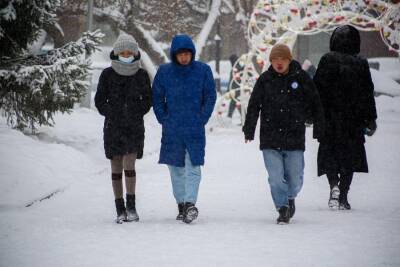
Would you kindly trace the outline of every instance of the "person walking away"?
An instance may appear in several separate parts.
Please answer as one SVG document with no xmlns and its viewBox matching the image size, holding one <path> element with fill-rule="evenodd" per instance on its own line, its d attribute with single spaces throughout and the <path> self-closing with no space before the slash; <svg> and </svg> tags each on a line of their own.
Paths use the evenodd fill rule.
<svg viewBox="0 0 400 267">
<path fill-rule="evenodd" d="M 314 80 L 320 95 L 326 118 L 326 125 L 324 137 L 320 143 L 318 153 L 318 176 L 326 174 L 330 185 L 330 191 L 328 203 L 329 208 L 333 209 L 350 210 L 351 206 L 348 201 L 348 193 L 355 172 L 368 172 L 368 167 L 365 148 L 365 135 L 372 136 L 377 128 L 376 122 L 377 116 L 374 95 L 374 88 L 367 60 L 360 56 L 360 35 L 357 29 L 348 25 L 344 25 L 335 29 L 330 40 L 330 52 L 324 55 L 320 60 Z"/>
</svg>

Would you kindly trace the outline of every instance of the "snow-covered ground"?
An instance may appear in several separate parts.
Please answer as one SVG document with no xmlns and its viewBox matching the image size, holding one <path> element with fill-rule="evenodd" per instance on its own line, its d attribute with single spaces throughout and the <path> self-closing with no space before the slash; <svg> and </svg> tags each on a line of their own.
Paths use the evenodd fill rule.
<svg viewBox="0 0 400 267">
<path fill-rule="evenodd" d="M 327 209 L 328 185 L 325 177 L 316 177 L 317 143 L 311 139 L 311 131 L 307 132 L 305 183 L 297 202 L 297 212 L 290 225 L 282 226 L 274 224 L 277 214 L 273 207 L 261 154 L 258 148 L 258 140 L 245 145 L 239 126 L 221 128 L 213 119 L 209 125 L 206 160 L 198 203 L 200 218 L 190 226 L 175 220 L 176 212 L 167 167 L 157 164 L 160 138 L 160 129 L 151 110 L 146 119 L 146 131 L 145 158 L 137 162 L 138 183 L 137 202 L 141 222 L 118 225 L 113 222 L 115 214 L 109 163 L 103 155 L 102 133 L 103 119 L 94 109 L 77 109 L 70 115 L 57 115 L 55 128 L 43 127 L 36 136 L 25 135 L 6 126 L 4 120 L 0 121 L 0 267 L 39 266 L 166 266 L 347 266 L 400 266 L 400 197 L 398 193 L 400 186 L 400 98 L 381 96 L 376 99 L 379 111 L 378 130 L 373 138 L 368 138 L 366 145 L 370 168 L 370 174 L 356 174 L 350 194 L 351 212 L 334 212 Z"/>
<path fill-rule="evenodd" d="M 400 58 L 389 57 L 387 58 L 373 58 L 367 59 L 371 62 L 379 62 L 379 70 L 371 69 L 371 73 L 372 79 L 374 83 L 375 89 L 376 92 L 392 96 L 400 96 L 400 84 L 395 81 L 400 81 Z"/>
</svg>

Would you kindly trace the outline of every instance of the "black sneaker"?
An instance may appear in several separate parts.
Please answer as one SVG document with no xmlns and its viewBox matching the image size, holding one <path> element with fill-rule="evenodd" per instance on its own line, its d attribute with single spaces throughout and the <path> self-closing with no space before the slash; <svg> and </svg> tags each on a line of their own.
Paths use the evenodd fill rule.
<svg viewBox="0 0 400 267">
<path fill-rule="evenodd" d="M 351 209 L 351 205 L 349 204 L 347 196 L 347 192 L 342 192 L 339 197 L 339 210 L 349 210 Z"/>
<path fill-rule="evenodd" d="M 124 222 L 122 221 L 126 221 L 127 216 L 126 209 L 124 203 L 124 199 L 122 198 L 118 199 L 115 199 L 116 210 L 117 212 L 117 217 L 115 221 L 116 223 L 121 224 Z"/>
<path fill-rule="evenodd" d="M 291 219 L 294 216 L 296 208 L 295 207 L 295 199 L 289 199 L 289 215 Z"/>
<path fill-rule="evenodd" d="M 185 203 L 184 210 L 184 216 L 183 221 L 188 224 L 189 224 L 198 217 L 198 210 L 193 203 L 187 202 L 189 203 Z"/>
<path fill-rule="evenodd" d="M 330 197 L 328 203 L 329 208 L 332 209 L 338 209 L 339 207 L 339 201 L 340 191 L 338 187 L 339 186 L 335 186 L 331 189 L 330 193 Z"/>
<path fill-rule="evenodd" d="M 184 216 L 184 205 L 183 203 L 179 203 L 178 206 L 178 212 L 179 212 L 176 218 L 176 220 L 183 220 Z"/>
<path fill-rule="evenodd" d="M 288 224 L 290 220 L 289 208 L 285 206 L 282 206 L 279 210 L 279 217 L 277 219 L 277 224 Z"/>
<path fill-rule="evenodd" d="M 130 194 L 126 194 L 126 206 L 127 212 L 126 221 L 128 222 L 137 221 L 135 222 L 139 221 L 139 217 L 136 210 L 135 201 L 135 194 L 131 195 Z"/>
</svg>

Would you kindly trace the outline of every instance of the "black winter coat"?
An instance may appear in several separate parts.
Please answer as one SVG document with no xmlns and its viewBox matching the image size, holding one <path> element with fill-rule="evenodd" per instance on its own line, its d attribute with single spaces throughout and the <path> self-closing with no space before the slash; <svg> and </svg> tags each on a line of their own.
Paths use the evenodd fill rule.
<svg viewBox="0 0 400 267">
<path fill-rule="evenodd" d="M 360 44 L 360 39 L 357 30 L 349 26 L 345 26 L 334 32 L 331 38 L 331 51 L 323 56 L 320 61 L 314 80 L 320 95 L 324 110 L 326 119 L 326 124 L 324 138 L 321 140 L 318 153 L 318 175 L 329 174 L 345 174 L 355 172 L 368 172 L 368 167 L 364 145 L 365 140 L 363 131 L 370 123 L 375 121 L 377 117 L 374 96 L 374 86 L 371 77 L 367 60 L 358 56 Z"/>
<path fill-rule="evenodd" d="M 100 114 L 105 116 L 104 127 L 104 146 L 106 157 L 110 159 L 117 155 L 123 155 L 135 152 L 137 153 L 137 158 L 142 158 L 143 154 L 144 140 L 144 135 L 145 131 L 143 117 L 151 109 L 151 86 L 149 77 L 147 73 L 144 69 L 139 69 L 133 76 L 123 76 L 118 74 L 110 67 L 103 70 L 100 77 L 95 100 L 95 104 Z"/>
<path fill-rule="evenodd" d="M 305 150 L 305 120 L 313 120 L 314 124 L 314 138 L 320 138 L 322 131 L 323 133 L 324 118 L 319 96 L 312 80 L 306 72 L 302 70 L 298 62 L 293 60 L 290 64 L 288 74 L 284 75 L 278 73 L 271 67 L 260 76 L 256 83 L 250 98 L 243 130 L 246 140 L 253 140 L 258 118 L 261 110 L 260 143 L 260 149 L 295 150 Z"/>
</svg>

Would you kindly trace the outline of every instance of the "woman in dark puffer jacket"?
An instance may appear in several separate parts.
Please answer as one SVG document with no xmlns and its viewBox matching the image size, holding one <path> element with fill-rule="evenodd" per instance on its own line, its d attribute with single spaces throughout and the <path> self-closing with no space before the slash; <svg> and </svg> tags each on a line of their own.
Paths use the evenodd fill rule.
<svg viewBox="0 0 400 267">
<path fill-rule="evenodd" d="M 118 37 L 110 56 L 113 65 L 103 70 L 100 77 L 95 100 L 95 104 L 100 114 L 105 116 L 104 127 L 104 146 L 106 157 L 111 160 L 112 183 L 117 213 L 117 223 L 121 223 L 124 221 L 138 221 L 139 217 L 136 211 L 135 198 L 136 177 L 135 166 L 135 160 L 143 157 L 144 137 L 144 125 L 143 116 L 151 109 L 151 88 L 149 76 L 145 70 L 140 67 L 140 56 L 138 45 L 133 37 L 124 33 Z M 124 171 L 125 175 L 126 195 L 126 207 L 125 207 L 123 195 L 122 172 Z"/>
</svg>

